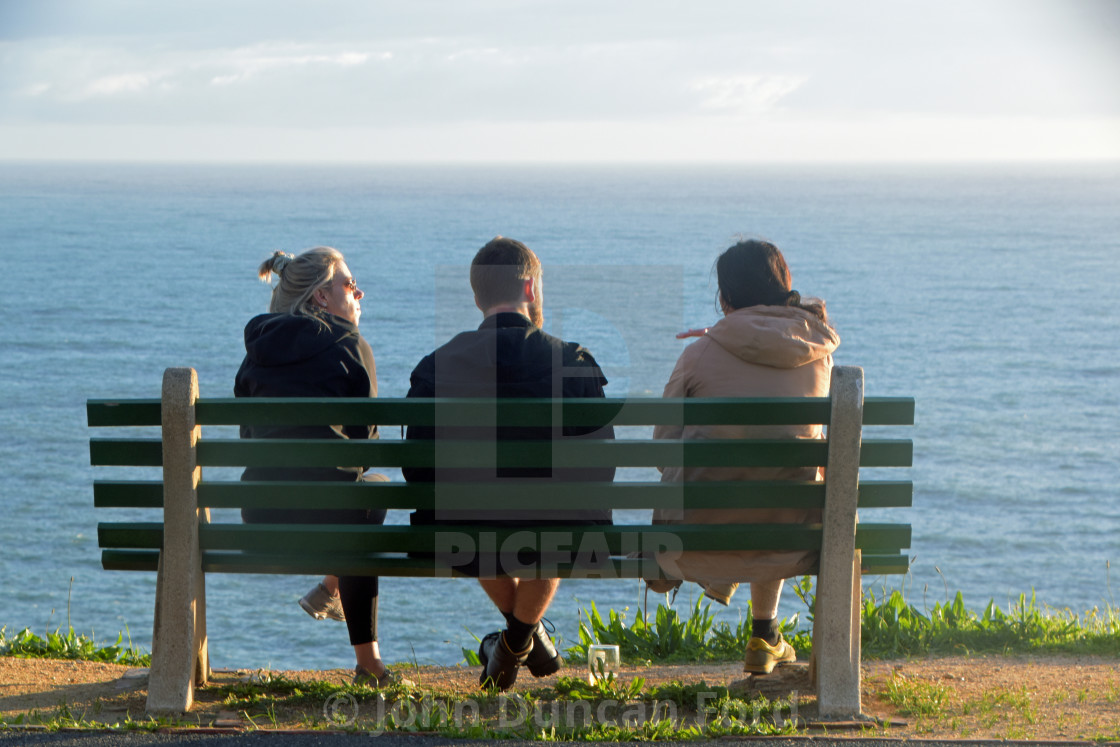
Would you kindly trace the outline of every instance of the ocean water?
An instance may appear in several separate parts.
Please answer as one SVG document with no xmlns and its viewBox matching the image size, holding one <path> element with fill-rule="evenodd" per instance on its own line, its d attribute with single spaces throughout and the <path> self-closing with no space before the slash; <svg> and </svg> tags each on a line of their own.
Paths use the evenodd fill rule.
<svg viewBox="0 0 1120 747">
<path fill-rule="evenodd" d="M 537 251 L 545 266 L 545 309 L 549 330 L 589 347 L 608 373 L 608 396 L 657 396 L 684 344 L 673 333 L 716 320 L 713 259 L 740 234 L 769 238 L 783 248 L 800 292 L 824 298 L 842 339 L 836 362 L 865 367 L 868 394 L 916 397 L 914 508 L 902 514 L 914 527 L 911 575 L 864 579 L 867 589 L 903 587 L 912 602 L 927 606 L 960 589 L 968 606 L 1007 605 L 1034 590 L 1042 603 L 1079 612 L 1119 597 L 1106 567 L 1120 556 L 1120 165 L 608 167 L 395 167 L 223 166 L 0 163 L 0 233 L 5 281 L 0 306 L 0 626 L 44 632 L 69 624 L 106 642 L 125 630 L 138 645 L 150 647 L 155 574 L 102 571 L 95 524 L 133 513 L 92 509 L 92 480 L 112 473 L 88 467 L 87 397 L 158 397 L 163 368 L 186 365 L 199 369 L 202 396 L 228 396 L 241 355 L 243 322 L 267 308 L 269 289 L 255 278 L 255 266 L 271 252 L 328 244 L 343 250 L 364 292 L 362 330 L 375 350 L 382 396 L 402 396 L 414 363 L 456 331 L 478 325 L 465 270 L 475 250 L 497 233 L 522 239 Z M 215 666 L 326 668 L 352 665 L 343 625 L 310 620 L 295 603 L 312 578 L 212 575 L 207 580 L 211 650 Z M 501 621 L 472 581 L 384 579 L 381 600 L 381 649 L 389 660 L 452 663 Z M 635 581 L 563 583 L 549 616 L 565 639 L 574 640 L 580 610 L 592 604 L 637 614 L 644 599 Z M 718 618 L 737 623 L 749 596 L 743 593 Z M 788 594 L 781 613 L 805 612 Z M 695 598 L 694 586 L 676 600 L 683 608 Z"/>
</svg>

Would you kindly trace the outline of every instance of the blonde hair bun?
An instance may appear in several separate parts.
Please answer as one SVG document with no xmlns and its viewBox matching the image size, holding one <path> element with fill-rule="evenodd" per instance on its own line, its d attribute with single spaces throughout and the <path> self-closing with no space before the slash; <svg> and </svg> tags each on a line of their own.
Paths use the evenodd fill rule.
<svg viewBox="0 0 1120 747">
<path fill-rule="evenodd" d="M 272 256 L 261 265 L 258 272 L 258 276 L 262 281 L 267 282 L 270 280 L 270 275 L 274 273 L 279 276 L 294 258 L 293 255 L 280 251 L 275 251 Z"/>
</svg>

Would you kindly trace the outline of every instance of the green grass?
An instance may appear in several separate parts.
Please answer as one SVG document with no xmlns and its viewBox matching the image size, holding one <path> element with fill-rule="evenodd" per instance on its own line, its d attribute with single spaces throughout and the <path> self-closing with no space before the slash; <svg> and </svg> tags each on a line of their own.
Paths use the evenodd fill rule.
<svg viewBox="0 0 1120 747">
<path fill-rule="evenodd" d="M 163 717 L 146 717 L 138 721 L 127 715 L 123 720 L 112 723 L 106 723 L 87 716 L 84 712 L 75 714 L 68 705 L 62 704 L 53 711 L 45 712 L 36 710 L 9 718 L 0 717 L 0 732 L 5 727 L 24 727 L 31 726 L 53 732 L 65 729 L 128 731 L 146 731 L 153 732 L 165 727 L 197 725 Z"/>
<path fill-rule="evenodd" d="M 481 691 L 466 699 L 434 689 L 400 687 L 378 692 L 365 687 L 318 682 L 297 682 L 275 673 L 261 672 L 250 681 L 224 686 L 216 692 L 225 708 L 238 711 L 247 722 L 258 728 L 276 722 L 278 714 L 291 716 L 291 709 L 303 709 L 302 724 L 308 728 L 339 728 L 363 734 L 433 732 L 449 738 L 602 741 L 675 741 L 735 736 L 796 733 L 796 706 L 789 701 L 743 700 L 735 697 L 723 686 L 700 683 L 648 686 L 641 677 L 628 681 L 606 680 L 591 684 L 579 677 L 559 677 L 554 686 L 504 694 Z M 333 720 L 322 706 L 325 701 L 343 704 Z M 471 703 L 471 709 L 459 711 L 459 702 Z"/>
<path fill-rule="evenodd" d="M 905 656 L 977 653 L 1074 653 L 1086 655 L 1120 656 L 1120 609 L 1110 606 L 1102 610 L 1095 608 L 1081 615 L 1068 610 L 1058 610 L 1040 605 L 1032 592 L 1029 598 L 1024 594 L 1005 611 L 990 601 L 981 613 L 967 608 L 959 591 L 951 602 L 938 603 L 926 614 L 907 602 L 899 591 L 893 591 L 880 600 L 872 593 L 865 595 L 862 612 L 862 642 L 864 655 L 868 657 L 893 658 Z"/>
<path fill-rule="evenodd" d="M 77 634 L 70 622 L 70 598 L 73 588 L 73 577 L 71 577 L 67 601 L 67 632 L 63 634 L 60 627 L 42 637 L 32 633 L 28 627 L 9 638 L 6 626 L 0 627 L 0 655 L 22 658 L 46 658 L 105 662 L 136 666 L 150 666 L 150 655 L 134 646 L 129 635 L 127 646 L 123 642 L 128 630 L 118 635 L 115 643 L 108 646 L 99 646 L 92 635 Z"/>
<path fill-rule="evenodd" d="M 582 612 L 579 628 L 579 643 L 567 650 L 567 657 L 578 663 L 586 661 L 587 647 L 593 644 L 613 644 L 619 646 L 624 661 L 647 661 L 663 663 L 734 660 L 741 657 L 750 633 L 749 621 L 733 627 L 725 623 L 716 623 L 709 605 L 697 600 L 686 617 L 682 618 L 677 610 L 660 603 L 652 614 L 628 622 L 626 611 L 609 610 L 605 621 L 594 602 Z M 784 628 L 792 631 L 796 624 L 796 617 L 785 622 Z"/>
<path fill-rule="evenodd" d="M 923 612 L 897 591 L 865 594 L 862 609 L 862 649 L 864 658 L 899 658 L 915 656 L 984 653 L 1078 654 L 1120 657 L 1120 607 L 1109 605 L 1079 614 L 1039 604 L 1033 592 L 1003 610 L 991 600 L 980 613 L 966 607 L 962 593 Z M 565 651 L 574 664 L 585 662 L 587 647 L 593 644 L 617 644 L 625 662 L 674 663 L 739 660 L 750 636 L 750 607 L 748 602 L 745 618 L 736 624 L 715 620 L 710 603 L 698 598 L 684 617 L 674 608 L 661 604 L 651 613 L 628 620 L 627 610 L 609 610 L 605 619 L 594 603 L 580 613 L 579 642 Z M 6 628 L 0 628 L 0 656 L 78 659 L 141 666 L 150 666 L 150 655 L 124 640 L 126 633 L 119 633 L 114 644 L 103 645 L 69 626 L 64 634 L 60 628 L 41 637 L 26 628 L 10 637 Z M 781 621 L 783 633 L 803 659 L 812 651 L 811 635 L 799 629 L 800 611 Z M 812 576 L 795 581 L 793 588 L 805 605 L 807 617 L 812 620 L 814 601 Z M 467 665 L 478 664 L 473 650 L 463 649 Z"/>
<path fill-rule="evenodd" d="M 24 658 L 43 658 L 81 660 L 123 664 L 133 666 L 150 666 L 150 655 L 134 646 L 130 639 L 127 644 L 122 643 L 126 633 L 119 633 L 114 644 L 103 646 L 97 644 L 94 637 L 76 633 L 70 626 L 64 635 L 60 628 L 41 637 L 25 628 L 9 638 L 4 627 L 0 627 L 0 655 Z"/>
<path fill-rule="evenodd" d="M 885 699 L 897 708 L 902 715 L 911 715 L 929 718 L 939 718 L 944 715 L 951 689 L 943 685 L 914 680 L 893 673 L 882 693 Z"/>
<path fill-rule="evenodd" d="M 1081 654 L 1120 657 L 1120 608 L 1110 605 L 1080 614 L 1040 605 L 1033 594 L 1023 595 L 1005 611 L 990 601 L 980 613 L 967 608 L 960 592 L 950 601 L 936 604 L 926 613 L 907 601 L 899 590 L 881 593 L 866 592 L 861 612 L 862 648 L 864 658 L 900 658 L 914 656 L 983 653 Z M 605 620 L 594 603 L 580 614 L 579 642 L 565 652 L 575 662 L 585 662 L 587 647 L 592 644 L 618 644 L 624 661 L 669 663 L 680 662 L 731 661 L 739 659 L 750 636 L 750 605 L 745 619 L 734 625 L 715 619 L 708 603 L 698 599 L 684 619 L 677 610 L 660 603 L 655 611 L 628 621 L 626 612 L 609 611 Z M 783 633 L 802 658 L 812 650 L 811 634 L 798 629 L 799 613 L 780 621 Z M 807 616 L 811 621 L 815 602 L 811 576 L 796 582 L 794 589 L 807 607 Z"/>
</svg>

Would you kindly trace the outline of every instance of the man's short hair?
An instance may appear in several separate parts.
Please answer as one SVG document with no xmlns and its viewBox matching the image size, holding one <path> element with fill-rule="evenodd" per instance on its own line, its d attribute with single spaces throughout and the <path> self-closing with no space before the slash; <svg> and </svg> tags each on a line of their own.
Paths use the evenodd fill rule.
<svg viewBox="0 0 1120 747">
<path fill-rule="evenodd" d="M 539 278 L 541 274 L 541 264 L 539 258 L 522 242 L 498 235 L 479 250 L 473 260 L 470 269 L 470 283 L 478 304 L 483 310 L 502 304 L 515 303 L 520 300 L 524 280 L 532 278 Z"/>
</svg>

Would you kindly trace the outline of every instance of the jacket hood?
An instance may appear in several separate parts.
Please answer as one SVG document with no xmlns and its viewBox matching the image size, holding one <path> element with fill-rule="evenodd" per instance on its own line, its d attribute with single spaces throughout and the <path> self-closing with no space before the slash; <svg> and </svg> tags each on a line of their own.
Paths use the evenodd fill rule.
<svg viewBox="0 0 1120 747">
<path fill-rule="evenodd" d="M 250 320 L 243 332 L 247 357 L 253 363 L 262 366 L 287 366 L 313 358 L 341 340 L 351 336 L 358 338 L 357 326 L 345 319 L 328 313 L 318 317 L 277 313 L 259 315 Z"/>
<path fill-rule="evenodd" d="M 796 307 L 774 306 L 755 306 L 736 310 L 728 314 L 709 329 L 707 336 L 731 354 L 749 363 L 777 368 L 794 368 L 811 363 L 833 353 L 840 343 L 840 338 L 832 328 L 822 322 L 812 313 Z"/>
</svg>

